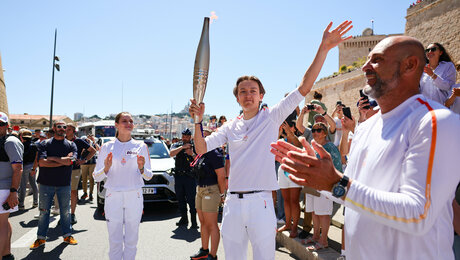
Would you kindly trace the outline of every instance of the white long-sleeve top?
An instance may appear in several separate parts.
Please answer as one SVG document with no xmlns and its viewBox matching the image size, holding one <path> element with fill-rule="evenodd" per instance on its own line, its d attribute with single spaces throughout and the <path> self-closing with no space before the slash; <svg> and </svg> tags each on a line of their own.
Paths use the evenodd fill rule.
<svg viewBox="0 0 460 260">
<path fill-rule="evenodd" d="M 440 61 L 438 65 L 433 72 L 437 75 L 437 78 L 433 80 L 427 73 L 423 73 L 420 81 L 420 90 L 423 95 L 429 99 L 436 101 L 441 104 L 443 104 L 451 94 L 452 87 L 456 81 L 456 70 L 454 64 L 451 62 Z"/>
<path fill-rule="evenodd" d="M 450 110 L 460 115 L 460 97 L 456 97 L 454 103 L 450 106 Z M 460 88 L 460 84 L 457 84 L 452 86 L 452 89 L 456 88 Z"/>
<path fill-rule="evenodd" d="M 104 187 L 115 191 L 126 191 L 138 189 L 145 185 L 142 178 L 147 180 L 151 179 L 153 175 L 151 168 L 149 152 L 146 144 L 142 141 L 132 139 L 127 142 L 120 142 L 117 138 L 113 141 L 107 142 L 100 149 L 93 175 L 95 181 L 99 182 L 107 178 Z M 112 165 L 107 174 L 104 171 L 104 161 L 110 152 L 112 153 Z M 145 158 L 144 172 L 142 174 L 138 168 L 137 157 L 139 155 Z"/>
<path fill-rule="evenodd" d="M 355 134 L 345 174 L 353 180 L 345 199 L 345 235 L 347 259 L 454 259 L 452 248 L 453 240 L 453 221 L 452 203 L 455 189 L 460 180 L 460 172 L 458 166 L 460 150 L 460 122 L 459 117 L 440 104 L 427 99 L 419 94 L 410 98 L 394 109 L 382 115 L 380 112 L 361 124 Z"/>
<path fill-rule="evenodd" d="M 279 189 L 275 171 L 275 160 L 274 156 L 270 151 L 270 144 L 277 140 L 280 125 L 304 98 L 297 89 L 296 89 L 274 106 L 269 108 L 265 108 L 258 112 L 256 116 L 246 121 L 242 115 L 220 127 L 217 131 L 205 138 L 208 152 L 228 142 L 230 161 L 229 192 L 261 190 L 275 190 Z"/>
</svg>

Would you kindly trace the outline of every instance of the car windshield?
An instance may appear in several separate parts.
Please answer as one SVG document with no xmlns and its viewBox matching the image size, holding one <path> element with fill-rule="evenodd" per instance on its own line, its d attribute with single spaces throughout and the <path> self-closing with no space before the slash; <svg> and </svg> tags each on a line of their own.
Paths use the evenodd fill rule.
<svg viewBox="0 0 460 260">
<path fill-rule="evenodd" d="M 155 142 L 153 143 L 146 143 L 148 147 L 150 156 L 150 158 L 154 159 L 163 158 L 170 158 L 169 153 L 165 146 L 162 142 Z"/>
<path fill-rule="evenodd" d="M 113 126 L 96 126 L 95 129 L 95 136 L 98 137 L 110 137 L 115 136 L 116 132 L 115 126 L 111 125 Z"/>
</svg>

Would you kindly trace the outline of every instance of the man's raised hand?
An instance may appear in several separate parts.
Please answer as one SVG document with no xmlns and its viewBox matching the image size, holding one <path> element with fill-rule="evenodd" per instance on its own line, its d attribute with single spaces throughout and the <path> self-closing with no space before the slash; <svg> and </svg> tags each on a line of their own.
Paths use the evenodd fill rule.
<svg viewBox="0 0 460 260">
<path fill-rule="evenodd" d="M 332 26 L 332 22 L 330 22 L 330 23 L 324 31 L 323 36 L 322 43 L 324 47 L 328 50 L 329 50 L 335 47 L 341 43 L 351 38 L 353 36 L 344 37 L 344 36 L 353 26 L 351 25 L 353 21 L 344 21 L 344 22 L 331 31 L 329 31 Z"/>
</svg>

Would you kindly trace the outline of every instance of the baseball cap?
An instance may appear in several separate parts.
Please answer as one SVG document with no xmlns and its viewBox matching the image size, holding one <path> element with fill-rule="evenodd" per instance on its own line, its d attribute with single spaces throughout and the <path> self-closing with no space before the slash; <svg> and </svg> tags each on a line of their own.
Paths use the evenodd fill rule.
<svg viewBox="0 0 460 260">
<path fill-rule="evenodd" d="M 316 116 L 315 114 L 313 118 L 314 120 L 315 122 L 317 118 L 324 118 L 324 116 L 320 114 L 316 114 Z"/>
<path fill-rule="evenodd" d="M 1 112 L 0 113 L 0 122 L 8 123 L 8 117 L 5 113 Z"/>
<path fill-rule="evenodd" d="M 186 129 L 182 131 L 182 135 L 192 135 L 192 133 L 190 129 L 186 128 Z"/>
<path fill-rule="evenodd" d="M 30 138 L 32 137 L 32 133 L 31 131 L 26 129 L 21 129 L 19 133 L 23 136 L 22 137 L 26 138 Z"/>
</svg>

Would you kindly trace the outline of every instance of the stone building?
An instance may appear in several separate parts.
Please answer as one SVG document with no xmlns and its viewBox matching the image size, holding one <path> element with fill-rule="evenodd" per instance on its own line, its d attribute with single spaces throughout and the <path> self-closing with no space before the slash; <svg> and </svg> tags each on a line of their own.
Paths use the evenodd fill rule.
<svg viewBox="0 0 460 260">
<path fill-rule="evenodd" d="M 325 79 L 319 80 L 313 87 L 313 91 L 306 96 L 306 103 L 313 99 L 313 92 L 316 91 L 320 92 L 323 96 L 322 102 L 325 103 L 328 108 L 329 115 L 332 115 L 336 102 L 340 100 L 346 105 L 350 107 L 354 117 L 357 117 L 358 111 L 356 103 L 359 98 L 359 90 L 363 88 L 366 83 L 365 77 L 359 68 L 355 68 L 354 70 Z M 349 66 L 361 59 L 366 58 L 371 50 L 383 39 L 390 36 L 401 35 L 403 34 L 379 35 L 374 35 L 372 29 L 366 28 L 360 36 L 355 36 L 347 41 L 339 45 L 339 67 L 345 65 Z"/>
<path fill-rule="evenodd" d="M 460 0 L 425 0 L 420 3 L 407 9 L 405 35 L 413 36 L 421 41 L 426 46 L 432 42 L 439 42 L 445 47 L 455 63 L 460 62 Z M 335 107 L 336 101 L 341 100 L 346 106 L 350 106 L 353 115 L 356 119 L 358 115 L 356 103 L 359 98 L 359 89 L 362 89 L 366 82 L 364 75 L 359 69 L 320 80 L 313 85 L 312 92 L 306 96 L 305 103 L 313 99 L 313 93 L 315 90 L 323 94 L 323 98 L 322 102 L 328 107 L 328 113 L 331 115 Z M 339 45 L 339 67 L 343 65 L 350 65 L 361 58 L 366 56 L 379 41 L 386 37 L 401 34 L 383 35 L 374 35 L 371 29 L 366 28 L 361 36 L 356 36 L 346 42 Z M 457 77 L 457 82 L 460 82 L 460 73 Z"/>
<path fill-rule="evenodd" d="M 10 125 L 11 126 L 18 126 L 21 128 L 26 128 L 34 130 L 37 129 L 41 129 L 48 128 L 49 126 L 49 115 L 30 115 L 26 113 L 22 114 L 13 114 L 9 115 Z M 53 115 L 53 122 L 57 121 L 62 120 L 67 123 L 74 123 L 74 121 L 68 117 L 67 116 L 59 115 Z"/>
<path fill-rule="evenodd" d="M 374 35 L 372 29 L 366 27 L 363 31 L 361 36 L 356 36 L 339 45 L 339 67 L 343 65 L 347 65 L 347 66 L 351 65 L 355 62 L 362 58 L 366 57 L 376 44 L 385 38 L 393 35 Z M 395 35 L 401 35 L 400 33 Z"/>
<path fill-rule="evenodd" d="M 3 71 L 1 59 L 1 54 L 0 57 L 0 111 L 5 113 L 8 114 L 8 106 L 6 92 L 6 86 L 3 74 Z"/>
</svg>

